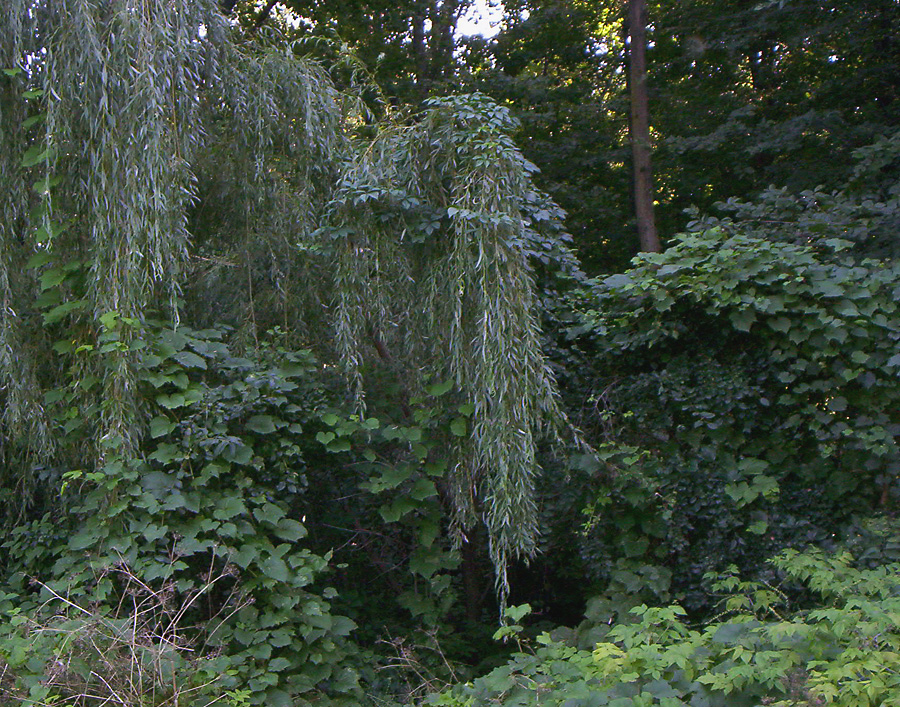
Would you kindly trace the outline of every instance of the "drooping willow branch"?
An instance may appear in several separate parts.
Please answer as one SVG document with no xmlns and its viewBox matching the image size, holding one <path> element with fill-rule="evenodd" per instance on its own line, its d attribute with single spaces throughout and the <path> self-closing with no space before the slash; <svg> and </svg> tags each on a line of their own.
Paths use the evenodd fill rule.
<svg viewBox="0 0 900 707">
<path fill-rule="evenodd" d="M 541 348 L 522 205 L 530 191 L 530 167 L 507 136 L 512 124 L 507 111 L 480 95 L 434 101 L 422 115 L 408 123 L 387 122 L 373 139 L 362 140 L 353 131 L 364 123 L 318 63 L 298 58 L 294 46 L 237 41 L 214 0 L 59 0 L 15 0 L 0 17 L 4 57 L 28 56 L 46 92 L 46 141 L 56 149 L 49 168 L 62 179 L 54 194 L 53 211 L 71 227 L 52 242 L 19 246 L 23 256 L 38 250 L 56 260 L 85 264 L 84 306 L 66 315 L 66 332 L 97 333 L 108 314 L 140 322 L 149 315 L 208 321 L 211 313 L 246 331 L 265 317 L 317 339 L 318 348 L 340 352 L 357 398 L 363 402 L 367 382 L 363 372 L 373 329 L 415 389 L 429 379 L 454 380 L 458 396 L 474 407 L 471 433 L 452 450 L 450 489 L 458 537 L 483 515 L 502 593 L 509 559 L 534 552 L 538 532 L 534 493 L 537 443 L 562 419 Z M 84 391 L 85 409 L 99 409 L 96 456 L 110 445 L 137 454 L 145 421 L 130 339 L 97 367 L 74 374 L 100 378 L 97 392 Z M 12 185 L 2 197 L 0 233 L 0 295 L 3 299 L 0 363 L 27 359 L 23 343 L 15 337 L 7 303 L 34 298 L 35 277 L 16 278 L 12 223 L 28 218 L 27 185 L 14 157 L 23 146 L 5 122 L 0 125 L 0 172 Z M 8 411 L 3 426 L 28 409 L 7 379 L 1 393 Z M 53 335 L 34 325 L 29 333 L 49 350 Z M 239 262 L 247 277 L 236 280 L 218 262 Z M 16 108 L 1 107 L 3 121 L 14 121 Z"/>
<path fill-rule="evenodd" d="M 543 358 L 533 300 L 534 285 L 526 259 L 524 217 L 519 208 L 529 187 L 529 166 L 506 134 L 512 124 L 506 111 L 481 95 L 438 101 L 412 126 L 389 126 L 346 171 L 335 201 L 336 229 L 343 237 L 337 251 L 338 338 L 351 376 L 363 387 L 359 367 L 364 357 L 361 314 L 376 318 L 381 334 L 399 339 L 389 350 L 405 352 L 405 369 L 420 380 L 452 378 L 460 393 L 475 409 L 471 440 L 460 445 L 451 482 L 458 528 L 464 529 L 477 520 L 476 506 L 482 507 L 501 594 L 508 590 L 506 567 L 510 558 L 533 553 L 538 534 L 534 487 L 537 472 L 536 449 L 541 432 L 551 432 L 563 419 L 554 394 L 554 380 Z"/>
</svg>

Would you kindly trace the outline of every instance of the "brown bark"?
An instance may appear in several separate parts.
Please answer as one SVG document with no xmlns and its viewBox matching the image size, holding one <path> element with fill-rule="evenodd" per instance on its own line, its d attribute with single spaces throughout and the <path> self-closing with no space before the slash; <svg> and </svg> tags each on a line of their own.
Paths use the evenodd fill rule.
<svg viewBox="0 0 900 707">
<path fill-rule="evenodd" d="M 630 0 L 628 9 L 629 59 L 629 83 L 631 110 L 630 132 L 633 160 L 635 209 L 640 249 L 647 252 L 661 252 L 661 247 L 654 220 L 653 193 L 651 163 L 651 147 L 649 129 L 649 106 L 646 64 L 646 31 L 647 19 L 646 0 Z"/>
<path fill-rule="evenodd" d="M 424 0 L 419 0 L 415 5 L 415 13 L 412 19 L 412 43 L 416 86 L 421 98 L 427 96 L 428 78 L 426 36 L 425 28 L 426 14 L 424 6 Z"/>
<path fill-rule="evenodd" d="M 453 35 L 458 19 L 460 4 L 458 0 L 443 0 L 439 7 L 434 7 L 432 15 L 430 71 L 430 77 L 432 81 L 439 81 L 446 78 L 452 65 L 454 44 Z"/>
</svg>

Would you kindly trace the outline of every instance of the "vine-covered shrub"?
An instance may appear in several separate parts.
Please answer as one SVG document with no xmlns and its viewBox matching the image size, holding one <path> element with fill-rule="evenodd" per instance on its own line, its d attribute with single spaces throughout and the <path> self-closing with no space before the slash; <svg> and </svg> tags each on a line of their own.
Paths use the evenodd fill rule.
<svg viewBox="0 0 900 707">
<path fill-rule="evenodd" d="M 776 557 L 771 564 L 789 582 L 802 583 L 818 596 L 818 604 L 811 610 L 790 612 L 779 587 L 740 580 L 735 574 L 725 574 L 714 583 L 714 589 L 731 593 L 723 602 L 726 616 L 697 628 L 686 622 L 684 609 L 677 605 L 654 608 L 642 605 L 632 610 L 632 621 L 614 626 L 605 639 L 591 650 L 580 650 L 543 634 L 537 638 L 538 649 L 518 653 L 505 665 L 476 680 L 430 698 L 429 704 L 447 707 L 505 706 L 626 707 L 752 707 L 763 705 L 806 707 L 828 704 L 844 707 L 900 704 L 900 676 L 898 672 L 900 640 L 897 617 L 900 606 L 900 565 L 894 563 L 866 569 L 847 550 L 831 554 L 816 550 L 801 552 L 790 550 Z"/>
<path fill-rule="evenodd" d="M 62 340 L 56 349 L 78 371 L 80 358 L 135 355 L 142 402 L 150 410 L 148 431 L 139 456 L 123 455 L 115 439 L 104 439 L 106 454 L 99 468 L 65 470 L 58 476 L 65 521 L 54 525 L 49 518 L 19 526 L 3 547 L 10 585 L 20 596 L 6 595 L 5 610 L 11 618 L 0 643 L 0 658 L 10 670 L 13 690 L 39 690 L 41 700 L 52 696 L 54 662 L 81 661 L 85 669 L 63 674 L 84 675 L 84 685 L 67 679 L 55 694 L 65 698 L 91 694 L 91 684 L 121 678 L 113 660 L 98 668 L 119 647 L 135 646 L 153 656 L 169 650 L 173 662 L 166 664 L 197 692 L 232 692 L 255 704 L 296 704 L 296 700 L 346 697 L 355 704 L 356 675 L 348 668 L 345 638 L 355 626 L 349 619 L 331 614 L 329 600 L 335 590 L 312 588 L 326 569 L 329 559 L 304 547 L 304 515 L 323 511 L 303 506 L 305 426 L 315 417 L 319 394 L 311 355 L 265 347 L 252 359 L 234 356 L 215 330 L 172 329 L 109 316 L 95 343 Z M 104 402 L 79 380 L 47 395 L 67 444 L 77 450 L 81 438 L 91 436 Z M 41 582 L 38 593 L 29 590 L 29 575 Z M 196 671 L 211 678 L 196 684 Z M 118 634 L 132 625 L 130 639 Z"/>
<path fill-rule="evenodd" d="M 713 231 L 684 235 L 666 253 L 641 255 L 632 270 L 599 282 L 593 306 L 585 315 L 593 377 L 607 386 L 594 399 L 600 415 L 586 422 L 606 436 L 600 450 L 619 471 L 609 488 L 596 495 L 582 549 L 588 565 L 603 577 L 649 564 L 672 572 L 674 594 L 692 611 L 708 608 L 701 580 L 704 573 L 734 563 L 751 572 L 768 556 L 791 544 L 827 541 L 857 515 L 890 508 L 897 501 L 900 314 L 900 269 L 890 262 L 852 257 L 845 241 L 827 240 L 811 247 Z"/>
</svg>

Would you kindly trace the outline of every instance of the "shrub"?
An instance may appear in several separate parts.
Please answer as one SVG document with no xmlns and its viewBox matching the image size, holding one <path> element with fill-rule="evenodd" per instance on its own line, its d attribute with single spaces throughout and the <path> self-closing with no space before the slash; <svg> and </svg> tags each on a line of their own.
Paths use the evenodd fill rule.
<svg viewBox="0 0 900 707">
<path fill-rule="evenodd" d="M 900 564 L 892 563 L 870 568 L 861 568 L 849 550 L 828 554 L 820 550 L 786 551 L 771 561 L 787 582 L 801 582 L 820 598 L 813 609 L 788 612 L 784 594 L 775 587 L 741 580 L 733 573 L 716 579 L 714 589 L 729 591 L 722 616 L 700 628 L 690 627 L 680 606 L 656 607 L 639 606 L 632 610 L 633 622 L 616 624 L 593 650 L 579 650 L 542 633 L 535 651 L 518 653 L 505 665 L 476 680 L 430 698 L 427 703 L 447 707 L 503 706 L 628 707 L 677 707 L 808 706 L 829 704 L 841 707 L 900 705 Z"/>
</svg>

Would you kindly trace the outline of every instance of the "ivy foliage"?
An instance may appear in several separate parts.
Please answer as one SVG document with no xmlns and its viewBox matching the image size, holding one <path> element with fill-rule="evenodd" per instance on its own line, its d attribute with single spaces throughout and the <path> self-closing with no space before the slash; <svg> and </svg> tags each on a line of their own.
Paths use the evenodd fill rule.
<svg viewBox="0 0 900 707">
<path fill-rule="evenodd" d="M 96 469 L 53 470 L 60 496 L 44 517 L 16 527 L 4 548 L 7 585 L 20 595 L 6 595 L 5 608 L 9 616 L 27 616 L 29 620 L 9 622 L 0 651 L 14 678 L 14 691 L 38 685 L 56 651 L 79 657 L 79 644 L 60 632 L 58 644 L 44 640 L 29 650 L 23 644 L 59 621 L 58 599 L 88 615 L 107 606 L 101 625 L 144 620 L 144 608 L 160 595 L 163 606 L 181 606 L 166 627 L 179 634 L 173 648 L 193 651 L 194 669 L 217 678 L 209 683 L 212 694 L 245 689 L 252 704 L 294 704 L 293 700 L 345 695 L 351 705 L 357 680 L 347 661 L 346 637 L 356 626 L 329 609 L 335 590 L 313 586 L 324 574 L 330 557 L 314 553 L 302 542 L 308 533 L 302 519 L 325 509 L 304 508 L 305 464 L 301 447 L 321 396 L 315 381 L 317 367 L 309 353 L 264 348 L 254 359 L 234 356 L 217 330 L 171 329 L 160 324 L 139 326 L 135 321 L 113 315 L 101 318 L 104 327 L 94 343 L 62 340 L 56 348 L 71 365 L 69 382 L 45 395 L 49 410 L 74 447 L 79 437 L 92 435 L 104 407 L 98 384 L 78 375 L 85 358 L 107 359 L 126 344 L 138 356 L 139 383 L 150 423 L 141 457 L 127 455 L 110 439 L 104 464 Z M 45 578 L 40 594 L 31 597 L 27 579 L 34 574 Z M 52 694 L 73 697 L 71 681 Z M 156 639 L 162 645 L 169 639 L 164 631 Z"/>
<path fill-rule="evenodd" d="M 610 344 L 624 353 L 665 349 L 664 362 L 699 351 L 694 346 L 716 336 L 722 343 L 717 347 L 704 346 L 705 355 L 720 353 L 755 364 L 755 378 L 747 381 L 761 393 L 746 405 L 775 408 L 770 416 L 782 435 L 797 438 L 803 424 L 822 458 L 833 454 L 848 466 L 884 472 L 897 452 L 892 426 L 898 391 L 895 380 L 900 361 L 896 349 L 900 328 L 896 301 L 900 272 L 896 265 L 871 259 L 856 261 L 834 257 L 850 244 L 837 240 L 827 241 L 819 252 L 807 247 L 775 243 L 713 231 L 684 237 L 663 255 L 645 255 L 638 259 L 634 271 L 605 279 L 601 303 L 611 306 L 596 320 L 599 331 L 609 336 Z M 744 444 L 733 447 L 746 457 L 766 458 L 759 441 L 745 437 Z M 682 422 L 689 442 L 693 431 L 705 428 L 698 410 Z M 691 317 L 718 321 L 716 332 L 695 325 Z M 629 311 L 616 310 L 616 303 L 629 303 Z"/>
</svg>

